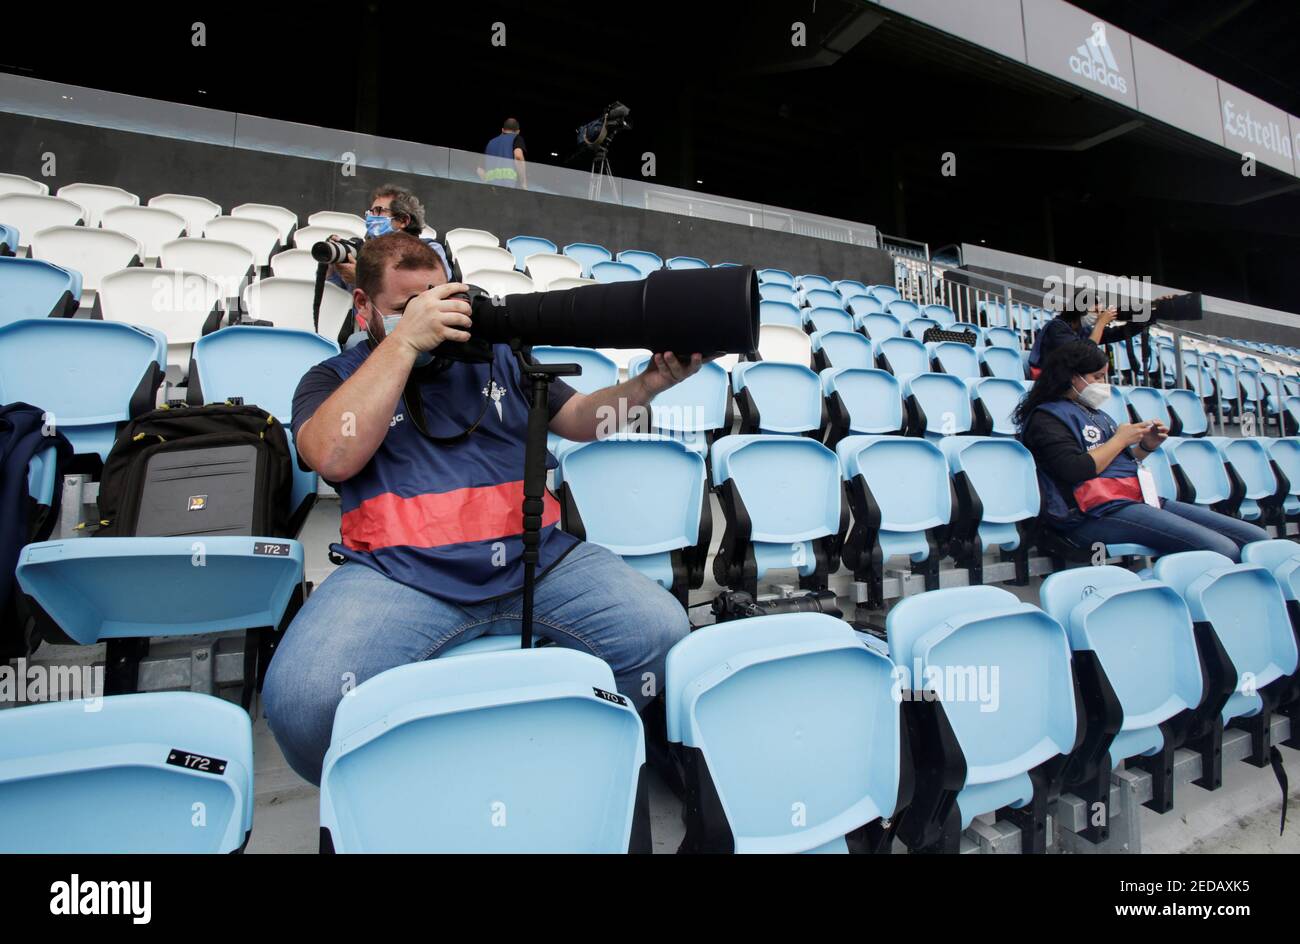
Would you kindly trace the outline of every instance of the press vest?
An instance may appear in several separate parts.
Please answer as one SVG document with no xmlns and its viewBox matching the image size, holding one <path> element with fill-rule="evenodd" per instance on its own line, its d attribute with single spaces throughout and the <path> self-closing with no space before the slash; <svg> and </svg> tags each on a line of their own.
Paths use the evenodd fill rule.
<svg viewBox="0 0 1300 944">
<path fill-rule="evenodd" d="M 1044 501 L 1043 508 L 1047 516 L 1057 524 L 1076 525 L 1085 517 L 1101 516 L 1121 504 L 1143 501 L 1138 476 L 1138 464 L 1125 449 L 1101 473 L 1076 486 L 1072 492 L 1075 510 L 1054 478 L 1041 468 L 1037 473 Z M 1074 400 L 1063 398 L 1042 404 L 1037 408 L 1060 420 L 1073 433 L 1081 448 L 1087 451 L 1109 440 L 1118 429 L 1115 420 L 1103 410 L 1093 411 Z"/>
<path fill-rule="evenodd" d="M 516 182 L 518 176 L 513 155 L 517 133 L 502 133 L 488 142 L 485 151 L 488 157 L 486 175 L 486 180 L 490 182 Z"/>
<path fill-rule="evenodd" d="M 474 423 L 482 411 L 480 426 L 467 438 L 448 446 L 433 443 L 414 427 L 404 398 L 398 402 L 387 436 L 367 465 L 339 486 L 341 502 L 341 543 L 330 548 L 347 559 L 364 564 L 399 582 L 453 603 L 474 603 L 517 592 L 522 588 L 522 519 L 524 447 L 528 408 L 513 355 L 507 346 L 496 345 L 492 365 L 456 363 L 422 386 L 427 432 L 436 437 L 453 437 Z M 558 528 L 560 510 L 555 498 L 545 493 L 537 574 L 542 575 L 579 542 Z M 346 381 L 370 354 L 364 343 L 323 363 Z M 548 469 L 556 465 L 548 454 Z"/>
</svg>

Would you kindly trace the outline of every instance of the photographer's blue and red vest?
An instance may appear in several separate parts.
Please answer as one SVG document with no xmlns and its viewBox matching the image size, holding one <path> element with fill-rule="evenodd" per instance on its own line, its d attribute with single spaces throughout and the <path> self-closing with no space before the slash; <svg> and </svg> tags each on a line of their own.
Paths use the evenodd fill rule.
<svg viewBox="0 0 1300 944">
<path fill-rule="evenodd" d="M 1057 526 L 1075 526 L 1086 516 L 1101 516 L 1120 505 L 1143 500 L 1138 474 L 1138 464 L 1125 449 L 1100 474 L 1081 483 L 1071 491 L 1077 511 L 1071 505 L 1054 479 L 1040 468 L 1038 474 L 1045 515 Z M 1065 424 L 1075 436 L 1081 448 L 1087 451 L 1109 440 L 1119 428 L 1113 418 L 1103 410 L 1094 411 L 1073 400 L 1064 398 L 1041 404 L 1038 408 Z"/>
<path fill-rule="evenodd" d="M 423 409 L 428 433 L 438 437 L 453 437 L 472 425 L 486 406 L 481 423 L 469 437 L 448 446 L 432 442 L 414 427 L 403 399 L 399 401 L 387 435 L 369 463 L 358 474 L 337 486 L 341 497 L 341 543 L 330 548 L 348 560 L 362 563 L 401 583 L 454 603 L 475 603 L 518 592 L 522 587 L 522 518 L 524 450 L 528 408 L 514 357 L 508 346 L 495 345 L 493 364 L 456 363 L 423 385 Z M 548 491 L 545 496 L 537 573 L 541 576 L 579 542 L 575 537 L 559 530 L 560 508 Z M 322 363 L 346 381 L 370 354 L 364 343 Z"/>
</svg>

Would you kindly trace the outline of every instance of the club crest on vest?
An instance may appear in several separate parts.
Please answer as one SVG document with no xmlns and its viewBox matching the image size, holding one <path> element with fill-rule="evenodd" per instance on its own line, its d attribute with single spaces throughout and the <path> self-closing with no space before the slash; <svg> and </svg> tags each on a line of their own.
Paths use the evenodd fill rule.
<svg viewBox="0 0 1300 944">
<path fill-rule="evenodd" d="M 1083 437 L 1088 443 L 1095 444 L 1101 441 L 1102 434 L 1100 429 L 1097 426 L 1089 424 L 1084 426 L 1082 432 Z"/>
<path fill-rule="evenodd" d="M 503 420 L 503 412 L 501 401 L 507 393 L 506 388 L 502 387 L 492 380 L 487 387 L 482 388 L 482 393 L 484 397 L 489 397 L 493 400 L 499 420 Z"/>
</svg>

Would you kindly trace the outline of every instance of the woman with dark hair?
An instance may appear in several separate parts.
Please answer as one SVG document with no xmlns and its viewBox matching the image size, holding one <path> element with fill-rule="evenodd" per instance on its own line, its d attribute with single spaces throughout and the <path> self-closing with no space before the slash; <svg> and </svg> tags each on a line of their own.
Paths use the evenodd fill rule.
<svg viewBox="0 0 1300 944">
<path fill-rule="evenodd" d="M 1061 346 L 1045 359 L 1042 373 L 1014 412 L 1020 440 L 1035 456 L 1046 522 L 1078 545 L 1137 543 L 1163 554 L 1191 550 L 1214 550 L 1238 562 L 1242 545 L 1269 537 L 1263 529 L 1199 506 L 1155 497 L 1151 486 L 1150 504 L 1144 497 L 1139 474 L 1139 462 L 1162 445 L 1169 432 L 1160 422 L 1118 423 L 1102 409 L 1110 395 L 1105 354 L 1092 341 L 1076 340 Z"/>
<path fill-rule="evenodd" d="M 1118 315 L 1117 309 L 1094 306 L 1087 311 L 1073 308 L 1062 310 L 1057 316 L 1046 323 L 1036 337 L 1029 358 L 1031 377 L 1037 379 L 1045 362 L 1052 353 L 1064 345 L 1080 340 L 1088 340 L 1098 345 L 1109 345 L 1140 334 L 1152 322 L 1133 322 L 1120 326 L 1112 326 Z"/>
</svg>

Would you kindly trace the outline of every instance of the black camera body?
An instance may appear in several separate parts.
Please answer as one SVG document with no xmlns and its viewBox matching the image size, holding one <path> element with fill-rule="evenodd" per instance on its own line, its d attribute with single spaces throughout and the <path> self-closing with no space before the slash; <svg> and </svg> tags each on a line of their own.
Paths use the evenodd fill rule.
<svg viewBox="0 0 1300 944">
<path fill-rule="evenodd" d="M 836 596 L 831 590 L 822 590 L 789 597 L 758 601 L 748 592 L 727 590 L 720 593 L 713 601 L 711 611 L 718 623 L 751 617 L 787 613 L 819 612 L 843 619 L 843 613 L 839 608 Z"/>
<path fill-rule="evenodd" d="M 612 139 L 619 131 L 631 129 L 630 108 L 622 103 L 615 101 L 606 108 L 601 118 L 588 122 L 577 129 L 578 144 L 594 150 L 606 148 Z"/>
<path fill-rule="evenodd" d="M 1151 303 L 1151 313 L 1154 320 L 1165 322 L 1199 321 L 1203 319 L 1202 293 L 1196 292 L 1171 297 L 1154 299 Z"/>
</svg>

